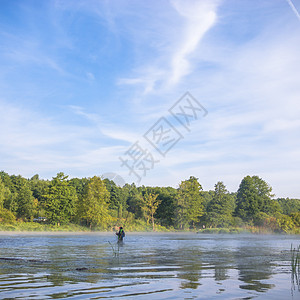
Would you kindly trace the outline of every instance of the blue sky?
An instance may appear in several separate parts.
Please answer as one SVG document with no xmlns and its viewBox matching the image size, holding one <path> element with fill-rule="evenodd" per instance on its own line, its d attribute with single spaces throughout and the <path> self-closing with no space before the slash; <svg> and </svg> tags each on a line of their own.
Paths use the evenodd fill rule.
<svg viewBox="0 0 300 300">
<path fill-rule="evenodd" d="M 136 141 L 156 162 L 152 169 L 143 174 L 140 184 L 156 186 L 176 186 L 191 175 L 197 177 L 205 190 L 213 189 L 216 182 L 222 180 L 230 191 L 236 191 L 243 177 L 247 175 L 258 175 L 269 183 L 277 197 L 300 197 L 300 81 L 300 1 L 279 0 L 167 1 L 126 0 L 116 1 L 76 1 L 0 0 L 0 169 L 12 174 L 20 174 L 29 178 L 35 174 L 50 179 L 61 171 L 73 177 L 89 177 L 114 171 L 130 183 L 138 180 L 120 160 Z M 159 154 L 143 136 L 163 116 L 182 137 L 163 157 Z M 208 112 L 207 116 L 194 119 L 188 132 L 168 111 L 187 90 Z"/>
</svg>

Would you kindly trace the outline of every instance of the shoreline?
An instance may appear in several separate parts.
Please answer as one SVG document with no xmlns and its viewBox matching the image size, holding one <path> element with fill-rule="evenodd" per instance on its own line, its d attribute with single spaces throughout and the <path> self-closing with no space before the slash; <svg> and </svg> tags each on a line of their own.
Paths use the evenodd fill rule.
<svg viewBox="0 0 300 300">
<path fill-rule="evenodd" d="M 131 234 L 156 235 L 174 234 L 184 234 L 199 235 L 203 236 L 208 235 L 222 235 L 231 236 L 236 235 L 234 236 L 241 235 L 266 235 L 289 236 L 294 235 L 299 237 L 299 233 L 287 233 L 265 232 L 253 232 L 245 230 L 237 232 L 212 232 L 186 231 L 142 231 L 126 231 L 126 234 L 130 235 Z M 38 236 L 45 235 L 68 235 L 72 236 L 79 235 L 100 235 L 109 236 L 115 233 L 115 231 L 67 231 L 60 230 L 54 231 L 44 231 L 40 230 L 40 231 L 21 230 L 1 231 L 0 229 L 0 236 L 27 235 L 34 235 Z"/>
<path fill-rule="evenodd" d="M 255 234 L 260 235 L 264 234 L 285 235 L 300 235 L 300 228 L 296 228 L 292 230 L 281 231 L 277 230 L 274 231 L 267 227 L 250 226 L 238 227 L 216 228 L 198 228 L 179 230 L 172 228 L 168 228 L 158 225 L 156 225 L 155 231 L 152 230 L 152 226 L 137 226 L 129 224 L 124 227 L 126 233 L 141 233 L 145 234 L 170 233 L 190 233 L 203 235 L 208 234 Z M 116 227 L 113 226 L 106 230 L 100 227 L 96 227 L 91 230 L 85 226 L 74 224 L 64 224 L 59 226 L 48 224 L 42 224 L 31 222 L 18 222 L 11 224 L 0 224 L 0 234 L 6 235 L 21 234 L 23 233 L 28 234 L 35 234 L 39 235 L 46 234 L 68 234 L 72 235 L 85 234 L 110 234 L 116 232 Z"/>
</svg>

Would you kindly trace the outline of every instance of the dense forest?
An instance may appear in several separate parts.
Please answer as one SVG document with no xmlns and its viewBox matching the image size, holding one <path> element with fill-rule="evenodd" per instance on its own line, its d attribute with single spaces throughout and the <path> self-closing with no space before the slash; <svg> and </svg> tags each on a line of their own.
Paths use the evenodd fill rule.
<svg viewBox="0 0 300 300">
<path fill-rule="evenodd" d="M 299 233 L 300 221 L 300 199 L 279 198 L 273 200 L 272 189 L 264 180 L 257 176 L 247 176 L 242 179 L 237 192 L 230 194 L 223 182 L 217 182 L 213 191 L 203 191 L 202 187 L 197 178 L 192 176 L 188 179 L 181 182 L 177 188 L 167 187 L 150 187 L 142 186 L 138 187 L 134 184 L 126 184 L 122 187 L 118 186 L 111 180 L 95 176 L 91 178 L 74 178 L 70 179 L 63 173 L 59 173 L 51 180 L 44 180 L 35 175 L 30 180 L 18 175 L 10 175 L 3 171 L 0 174 L 0 218 L 1 224 L 14 224 L 20 222 L 42 222 L 56 227 L 66 224 L 77 224 L 93 230 L 109 230 L 117 226 L 125 226 L 129 230 L 198 230 L 205 231 L 211 228 L 262 228 L 274 232 L 286 232 Z"/>
</svg>

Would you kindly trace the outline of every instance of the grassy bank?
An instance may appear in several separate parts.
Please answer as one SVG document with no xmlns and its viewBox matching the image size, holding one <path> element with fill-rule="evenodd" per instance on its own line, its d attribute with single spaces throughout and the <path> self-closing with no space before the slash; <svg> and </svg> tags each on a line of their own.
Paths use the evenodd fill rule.
<svg viewBox="0 0 300 300">
<path fill-rule="evenodd" d="M 297 228 L 293 230 L 287 231 L 273 231 L 268 228 L 263 227 L 251 226 L 246 226 L 248 227 L 238 228 L 209 228 L 200 230 L 196 233 L 203 234 L 238 234 L 242 233 L 261 234 L 300 234 L 300 228 Z"/>
<path fill-rule="evenodd" d="M 0 231 L 27 231 L 31 232 L 35 231 L 40 232 L 55 232 L 59 231 L 64 232 L 86 232 L 90 231 L 89 228 L 82 226 L 71 224 L 63 225 L 59 226 L 47 224 L 41 224 L 33 222 L 15 222 L 17 223 L 9 224 L 0 224 Z"/>
<path fill-rule="evenodd" d="M 69 224 L 57 226 L 58 225 L 42 224 L 34 222 L 15 222 L 10 224 L 0 223 L 0 231 L 16 231 L 20 232 L 24 231 L 33 232 L 91 232 L 90 228 L 74 224 Z M 251 226 L 247 226 L 242 228 L 238 227 L 224 228 L 208 228 L 199 230 L 195 229 L 184 230 L 184 232 L 196 232 L 199 234 L 239 234 L 243 233 L 262 234 L 272 234 L 276 233 L 287 234 L 300 234 L 300 228 L 297 228 L 294 230 L 286 232 L 275 232 L 267 228 L 261 227 Z M 124 226 L 125 231 L 130 232 L 153 232 L 152 225 L 140 220 L 135 221 Z M 172 227 L 169 228 L 159 225 L 155 225 L 155 232 L 180 232 Z M 112 231 L 117 228 L 112 227 L 106 230 L 100 227 L 97 227 L 92 229 L 95 231 Z"/>
<path fill-rule="evenodd" d="M 203 229 L 197 232 L 197 233 L 202 234 L 235 234 L 246 233 L 250 233 L 250 231 L 244 228 L 206 228 L 208 229 Z"/>
<path fill-rule="evenodd" d="M 20 232 L 24 231 L 33 232 L 91 232 L 91 230 L 89 227 L 77 225 L 72 223 L 58 226 L 57 225 L 53 225 L 34 222 L 21 222 L 17 221 L 9 224 L 5 223 L 0 223 L 0 231 L 16 231 Z M 148 225 L 143 221 L 137 220 L 136 222 L 130 223 L 123 228 L 129 232 L 152 232 L 153 230 L 152 225 Z M 168 228 L 159 225 L 155 225 L 155 231 L 160 232 L 174 231 L 174 228 Z M 99 226 L 100 227 L 93 227 L 92 231 L 112 231 L 117 228 L 112 227 L 106 230 Z"/>
</svg>

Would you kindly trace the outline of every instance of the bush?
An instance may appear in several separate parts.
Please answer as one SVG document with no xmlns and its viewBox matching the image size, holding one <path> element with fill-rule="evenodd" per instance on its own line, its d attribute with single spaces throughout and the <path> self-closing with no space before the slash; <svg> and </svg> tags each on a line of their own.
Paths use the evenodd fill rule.
<svg viewBox="0 0 300 300">
<path fill-rule="evenodd" d="M 0 230 L 3 231 L 13 231 L 17 230 L 16 226 L 12 224 L 0 224 Z"/>
<path fill-rule="evenodd" d="M 278 224 L 280 228 L 283 232 L 287 233 L 294 230 L 295 229 L 295 225 L 291 217 L 290 217 L 286 215 L 281 215 L 277 220 Z"/>
<path fill-rule="evenodd" d="M 232 226 L 235 227 L 243 227 L 244 225 L 244 224 L 243 220 L 239 217 L 234 217 L 232 220 Z"/>
<path fill-rule="evenodd" d="M 197 233 L 212 234 L 236 234 L 250 232 L 242 228 L 235 228 L 231 227 L 229 228 L 209 228 L 201 230 Z"/>
<path fill-rule="evenodd" d="M 256 214 L 253 219 L 253 222 L 255 226 L 261 226 L 265 227 L 266 224 L 268 219 L 270 216 L 267 214 L 263 212 L 260 212 Z"/>
<path fill-rule="evenodd" d="M 4 208 L 0 209 L 0 221 L 7 224 L 13 224 L 16 220 L 16 219 L 13 213 L 10 211 Z"/>
<path fill-rule="evenodd" d="M 221 234 L 226 234 L 230 233 L 230 232 L 229 228 L 221 228 L 218 233 Z"/>
<path fill-rule="evenodd" d="M 295 212 L 297 213 L 292 213 L 291 216 L 292 220 L 297 227 L 300 227 L 300 212 Z"/>
</svg>

